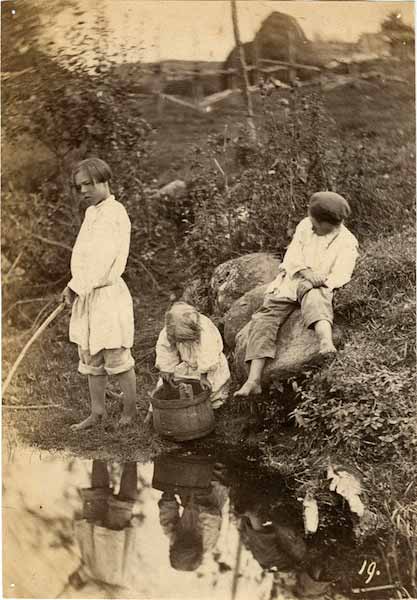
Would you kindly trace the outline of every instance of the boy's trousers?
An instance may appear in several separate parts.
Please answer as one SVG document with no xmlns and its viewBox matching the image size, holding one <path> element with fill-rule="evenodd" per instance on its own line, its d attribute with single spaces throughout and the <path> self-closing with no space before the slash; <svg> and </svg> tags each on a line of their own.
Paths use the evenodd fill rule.
<svg viewBox="0 0 417 600">
<path fill-rule="evenodd" d="M 300 306 L 300 303 L 289 298 L 276 296 L 272 293 L 267 293 L 262 308 L 252 316 L 246 351 L 245 360 L 250 361 L 261 358 L 275 358 L 276 352 L 276 340 L 279 328 L 296 308 Z M 308 329 L 318 321 L 325 320 L 333 324 L 333 309 L 332 304 L 333 292 L 325 287 L 311 289 L 301 299 L 301 312 L 304 324 Z"/>
</svg>

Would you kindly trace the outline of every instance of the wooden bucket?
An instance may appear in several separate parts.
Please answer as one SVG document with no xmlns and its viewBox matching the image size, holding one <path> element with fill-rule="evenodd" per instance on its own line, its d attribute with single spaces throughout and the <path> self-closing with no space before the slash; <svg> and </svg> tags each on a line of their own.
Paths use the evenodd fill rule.
<svg viewBox="0 0 417 600">
<path fill-rule="evenodd" d="M 186 456 L 167 454 L 158 456 L 154 462 L 154 470 L 152 484 L 153 488 L 164 492 L 177 493 L 179 494 L 193 491 L 209 493 L 213 474 L 214 465 L 214 461 L 208 457 L 198 456 Z"/>
<path fill-rule="evenodd" d="M 177 399 L 159 399 L 154 396 L 152 400 L 153 416 L 153 424 L 155 429 L 161 436 L 172 439 L 176 441 L 185 441 L 200 438 L 205 436 L 212 432 L 215 424 L 213 411 L 208 391 L 205 391 L 191 398 Z"/>
</svg>

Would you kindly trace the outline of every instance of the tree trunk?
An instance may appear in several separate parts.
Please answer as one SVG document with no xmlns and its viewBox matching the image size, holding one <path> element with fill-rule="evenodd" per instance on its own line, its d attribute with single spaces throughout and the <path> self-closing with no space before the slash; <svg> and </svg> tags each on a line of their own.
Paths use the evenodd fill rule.
<svg viewBox="0 0 417 600">
<path fill-rule="evenodd" d="M 247 109 L 247 119 L 250 141 L 256 144 L 256 130 L 254 120 L 253 107 L 249 87 L 249 82 L 244 51 L 240 37 L 238 22 L 237 7 L 236 0 L 231 0 L 231 4 L 232 18 L 235 41 L 239 54 L 239 59 L 243 83 L 243 94 Z"/>
</svg>

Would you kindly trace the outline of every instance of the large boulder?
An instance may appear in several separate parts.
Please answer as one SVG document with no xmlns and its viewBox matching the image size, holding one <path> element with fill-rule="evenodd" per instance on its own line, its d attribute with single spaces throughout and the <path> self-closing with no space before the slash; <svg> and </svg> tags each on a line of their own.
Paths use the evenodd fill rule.
<svg viewBox="0 0 417 600">
<path fill-rule="evenodd" d="M 258 286 L 246 293 L 234 302 L 223 318 L 224 328 L 224 339 L 229 348 L 235 348 L 236 336 L 241 329 L 249 322 L 253 313 L 254 313 L 262 306 L 264 295 L 269 284 L 265 284 Z"/>
<path fill-rule="evenodd" d="M 230 308 L 234 301 L 250 290 L 259 285 L 269 283 L 276 277 L 281 262 L 271 254 L 265 253 L 253 253 L 227 261 L 216 268 L 213 274 L 210 284 L 213 300 L 213 304 L 214 314 L 223 316 L 226 311 Z"/>
<path fill-rule="evenodd" d="M 278 333 L 276 345 L 276 358 L 268 361 L 264 370 L 262 381 L 264 385 L 274 381 L 279 381 L 297 373 L 304 368 L 320 362 L 318 339 L 314 331 L 304 326 L 301 315 L 301 311 L 298 307 L 284 323 Z M 243 381 L 248 376 L 248 366 L 245 362 L 245 355 L 250 325 L 249 321 L 240 331 L 236 337 L 235 360 L 235 372 L 238 380 Z M 334 337 L 336 344 L 340 338 L 340 332 L 335 328 Z"/>
</svg>

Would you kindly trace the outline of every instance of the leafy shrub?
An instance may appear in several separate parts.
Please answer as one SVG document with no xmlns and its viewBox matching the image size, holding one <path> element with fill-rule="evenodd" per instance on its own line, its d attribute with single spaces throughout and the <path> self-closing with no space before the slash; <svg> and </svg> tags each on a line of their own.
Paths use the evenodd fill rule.
<svg viewBox="0 0 417 600">
<path fill-rule="evenodd" d="M 390 311 L 390 307 L 393 302 L 398 306 L 406 298 L 412 296 L 415 285 L 415 235 L 414 228 L 406 228 L 401 232 L 369 242 L 364 241 L 360 246 L 360 255 L 354 273 L 352 283 L 337 291 L 335 295 L 335 309 L 338 316 L 348 321 L 382 318 L 386 319 Z"/>
<path fill-rule="evenodd" d="M 273 96 L 266 98 L 257 128 L 258 138 L 256 147 L 250 145 L 244 133 L 234 137 L 227 134 L 209 137 L 205 148 L 196 148 L 191 170 L 193 180 L 190 193 L 194 210 L 185 243 L 195 271 L 207 274 L 218 264 L 234 256 L 255 251 L 270 251 L 282 255 L 291 238 L 296 225 L 305 215 L 309 196 L 320 189 L 331 189 L 346 196 L 352 206 L 352 217 L 347 224 L 361 240 L 370 235 L 376 236 L 398 230 L 412 223 L 414 218 L 413 189 L 414 176 L 410 160 L 399 160 L 395 148 L 387 149 L 365 136 L 358 140 L 346 134 L 342 140 L 336 135 L 333 121 L 325 111 L 318 93 L 308 93 L 301 90 L 292 93 L 288 107 L 284 107 Z"/>
<path fill-rule="evenodd" d="M 358 288 L 363 294 L 361 304 L 366 304 L 365 310 L 354 311 L 351 333 L 343 349 L 332 364 L 315 373 L 309 371 L 302 385 L 301 402 L 293 413 L 299 425 L 308 429 L 309 437 L 319 441 L 319 446 L 342 450 L 345 454 L 357 456 L 361 454 L 390 460 L 397 455 L 413 457 L 417 449 L 416 429 L 417 419 L 415 400 L 415 353 L 414 248 L 414 239 L 410 233 L 404 239 L 396 235 L 384 241 L 377 241 L 368 246 L 359 278 L 363 280 L 351 288 Z"/>
<path fill-rule="evenodd" d="M 163 211 L 161 202 L 151 199 L 147 190 L 150 177 L 148 163 L 153 144 L 151 126 L 142 116 L 140 106 L 126 83 L 113 71 L 111 58 L 97 47 L 93 48 L 75 32 L 71 51 L 53 58 L 38 47 L 36 36 L 39 31 L 39 16 L 44 9 L 43 5 L 23 2 L 19 10 L 19 24 L 17 28 L 9 10 L 7 16 L 9 43 L 15 35 L 17 44 L 31 38 L 34 47 L 24 65 L 16 64 L 9 55 L 8 69 L 22 70 L 8 79 L 6 91 L 3 95 L 3 124 L 7 140 L 16 147 L 28 140 L 37 140 L 49 161 L 48 169 L 30 168 L 30 177 L 21 174 L 15 165 L 8 169 L 3 196 L 3 226 L 2 249 L 11 263 L 17 259 L 26 272 L 25 287 L 9 279 L 5 296 L 6 304 L 26 295 L 31 283 L 42 284 L 44 292 L 60 282 L 64 283 L 69 267 L 70 252 L 86 208 L 72 188 L 69 175 L 74 164 L 85 157 L 95 155 L 109 162 L 114 173 L 112 188 L 117 197 L 126 207 L 132 222 L 131 252 L 128 269 L 133 282 L 145 277 L 153 286 L 155 278 L 152 273 L 157 251 L 172 245 L 177 227 Z M 107 32 L 102 13 L 98 8 L 95 44 L 106 38 Z M 92 51 L 96 63 L 86 67 L 83 53 Z"/>
</svg>

